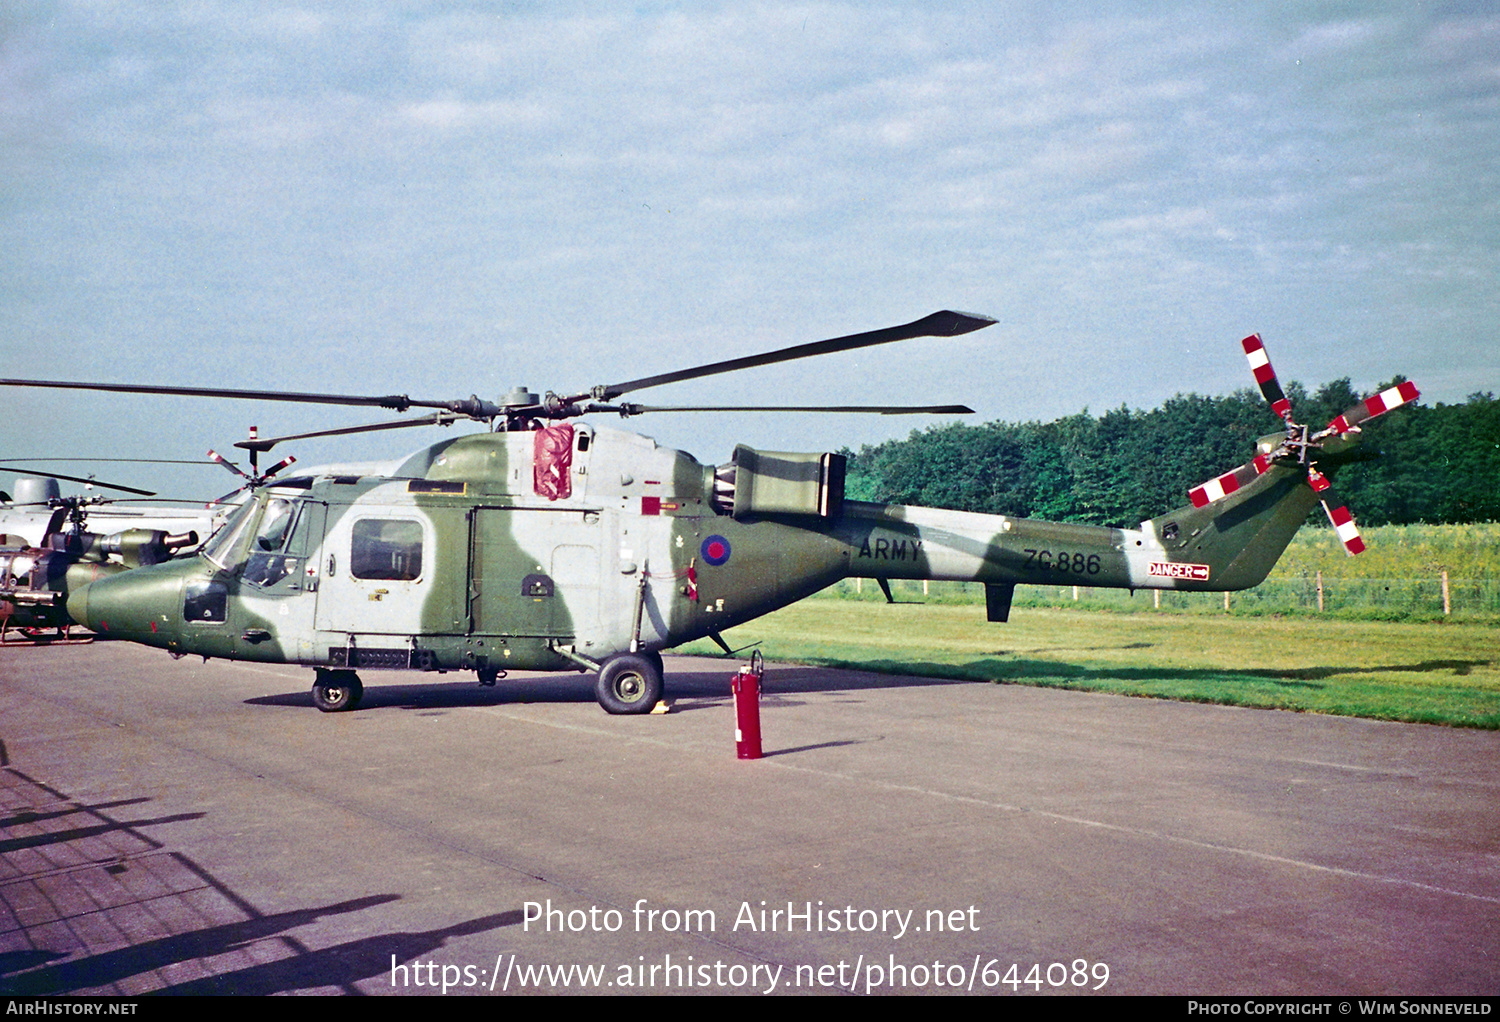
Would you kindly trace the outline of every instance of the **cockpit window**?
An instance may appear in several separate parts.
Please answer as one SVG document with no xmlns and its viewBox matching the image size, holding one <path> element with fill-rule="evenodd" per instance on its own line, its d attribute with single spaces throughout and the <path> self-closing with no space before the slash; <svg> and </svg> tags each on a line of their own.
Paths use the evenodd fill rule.
<svg viewBox="0 0 1500 1022">
<path fill-rule="evenodd" d="M 249 500 L 231 512 L 225 522 L 202 547 L 201 554 L 217 567 L 226 569 L 233 566 L 231 560 L 235 556 L 235 551 L 259 508 L 258 501 Z"/>
<path fill-rule="evenodd" d="M 265 513 L 262 517 L 257 533 L 255 549 L 259 551 L 275 551 L 280 550 L 292 521 L 295 505 L 285 498 L 273 497 L 268 500 Z"/>
<path fill-rule="evenodd" d="M 272 497 L 268 499 L 242 578 L 251 584 L 263 587 L 274 586 L 299 569 L 307 546 L 307 513 L 298 516 L 299 506 L 305 512 L 307 506 L 281 497 Z"/>
</svg>

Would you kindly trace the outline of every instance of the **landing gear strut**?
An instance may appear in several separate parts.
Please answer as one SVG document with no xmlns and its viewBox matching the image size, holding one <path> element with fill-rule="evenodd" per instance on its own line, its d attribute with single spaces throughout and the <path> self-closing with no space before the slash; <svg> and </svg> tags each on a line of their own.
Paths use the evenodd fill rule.
<svg viewBox="0 0 1500 1022">
<path fill-rule="evenodd" d="M 330 670 L 321 668 L 316 670 L 316 675 L 312 690 L 313 703 L 322 712 L 339 712 L 353 710 L 359 705 L 363 694 L 363 687 L 355 672 L 350 670 Z"/>
</svg>

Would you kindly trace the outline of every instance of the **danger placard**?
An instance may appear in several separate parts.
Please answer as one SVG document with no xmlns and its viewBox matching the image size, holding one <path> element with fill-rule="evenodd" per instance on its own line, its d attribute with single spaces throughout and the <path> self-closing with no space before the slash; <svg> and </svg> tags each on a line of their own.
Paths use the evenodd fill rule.
<svg viewBox="0 0 1500 1022">
<path fill-rule="evenodd" d="M 1204 564 L 1165 562 L 1150 562 L 1149 567 L 1149 575 L 1156 577 L 1180 578 L 1193 580 L 1206 581 L 1209 577 L 1209 566 Z"/>
</svg>

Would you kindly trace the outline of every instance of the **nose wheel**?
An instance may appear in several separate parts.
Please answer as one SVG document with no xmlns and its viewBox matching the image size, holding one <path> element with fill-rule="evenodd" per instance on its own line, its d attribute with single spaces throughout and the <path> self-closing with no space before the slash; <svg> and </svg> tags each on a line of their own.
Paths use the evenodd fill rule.
<svg viewBox="0 0 1500 1022">
<path fill-rule="evenodd" d="M 359 704 L 363 694 L 363 687 L 355 672 L 348 670 L 328 670 L 318 669 L 312 689 L 312 696 L 315 707 L 324 712 L 341 712 L 355 709 Z"/>
</svg>

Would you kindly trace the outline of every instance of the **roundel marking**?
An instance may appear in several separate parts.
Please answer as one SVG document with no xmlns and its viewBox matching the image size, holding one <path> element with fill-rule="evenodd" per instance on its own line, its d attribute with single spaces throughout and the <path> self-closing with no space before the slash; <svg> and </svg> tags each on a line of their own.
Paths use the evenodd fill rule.
<svg viewBox="0 0 1500 1022">
<path fill-rule="evenodd" d="M 731 548 L 728 540 L 716 534 L 707 537 L 703 542 L 700 548 L 700 552 L 706 562 L 713 566 L 719 566 L 727 562 L 731 554 Z"/>
</svg>

